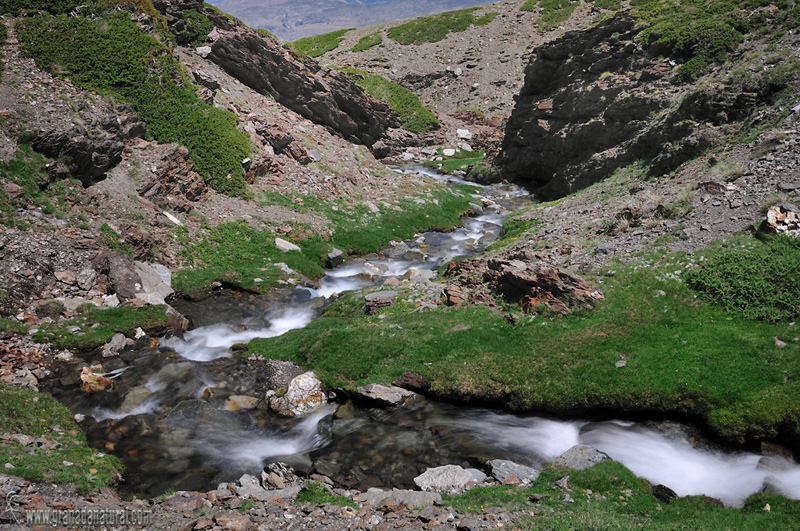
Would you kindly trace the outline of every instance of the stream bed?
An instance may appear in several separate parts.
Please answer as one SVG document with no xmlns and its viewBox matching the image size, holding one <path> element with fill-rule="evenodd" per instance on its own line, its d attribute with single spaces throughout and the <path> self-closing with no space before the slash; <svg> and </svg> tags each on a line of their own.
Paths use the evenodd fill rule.
<svg viewBox="0 0 800 531">
<path fill-rule="evenodd" d="M 157 347 L 139 342 L 102 366 L 104 374 L 115 381 L 116 390 L 86 394 L 77 387 L 62 390 L 57 397 L 74 412 L 86 416 L 83 426 L 93 445 L 120 456 L 127 468 L 122 491 L 155 495 L 168 490 L 211 490 L 221 481 L 234 481 L 244 473 L 257 475 L 267 463 L 282 461 L 301 471 L 323 473 L 341 485 L 362 490 L 372 487 L 414 488 L 413 478 L 429 468 L 449 464 L 481 468 L 490 459 L 506 459 L 542 468 L 577 443 L 594 446 L 654 484 L 664 484 L 680 495 L 703 494 L 720 499 L 727 505 L 739 507 L 747 496 L 765 487 L 800 500 L 800 466 L 790 459 L 727 451 L 695 440 L 690 429 L 672 422 L 638 423 L 616 420 L 567 420 L 464 408 L 422 400 L 395 409 L 369 408 L 350 401 L 328 404 L 302 417 L 286 418 L 271 412 L 264 399 L 266 390 L 277 388 L 294 374 L 290 364 L 265 360 L 235 360 L 229 347 L 258 338 L 273 337 L 309 324 L 338 293 L 383 284 L 387 279 L 408 277 L 425 283 L 438 267 L 456 257 L 477 254 L 498 237 L 506 214 L 531 202 L 524 190 L 508 185 L 481 187 L 480 216 L 465 219 L 463 227 L 449 233 L 426 233 L 404 242 L 394 242 L 375 256 L 347 262 L 329 272 L 315 288 L 284 289 L 261 295 L 221 290 L 202 302 L 175 301 L 176 310 L 191 317 L 195 327 L 179 337 L 164 338 Z M 412 169 L 437 177 L 430 170 Z"/>
</svg>

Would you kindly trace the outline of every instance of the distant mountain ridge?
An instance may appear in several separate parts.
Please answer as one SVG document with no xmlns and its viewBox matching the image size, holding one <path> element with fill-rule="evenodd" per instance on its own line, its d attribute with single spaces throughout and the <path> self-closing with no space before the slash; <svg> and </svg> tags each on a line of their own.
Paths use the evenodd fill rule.
<svg viewBox="0 0 800 531">
<path fill-rule="evenodd" d="M 251 27 L 267 29 L 282 39 L 290 41 L 304 37 L 352 27 L 362 27 L 423 16 L 431 14 L 476 6 L 489 3 L 485 0 L 232 0 L 220 0 L 210 2 L 225 12 L 238 17 Z"/>
</svg>

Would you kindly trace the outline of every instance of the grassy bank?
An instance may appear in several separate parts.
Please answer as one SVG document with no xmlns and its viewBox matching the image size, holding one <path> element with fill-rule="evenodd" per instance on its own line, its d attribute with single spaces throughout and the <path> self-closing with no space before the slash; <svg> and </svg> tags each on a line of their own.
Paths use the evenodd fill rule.
<svg viewBox="0 0 800 531">
<path fill-rule="evenodd" d="M 0 381 L 0 416 L 3 420 L 0 430 L 0 463 L 10 463 L 14 468 L 4 468 L 5 473 L 19 476 L 31 481 L 43 481 L 75 484 L 79 492 L 84 493 L 98 487 L 116 484 L 121 477 L 123 466 L 115 456 L 102 454 L 88 447 L 84 435 L 77 425 L 68 409 L 50 396 L 25 389 L 12 387 Z"/>
<path fill-rule="evenodd" d="M 706 301 L 684 281 L 685 272 L 730 249 L 751 246 L 759 253 L 759 242 L 738 239 L 691 256 L 658 252 L 643 257 L 634 265 L 610 266 L 591 279 L 607 296 L 593 311 L 580 310 L 563 318 L 545 315 L 524 317 L 513 326 L 488 309 L 478 307 L 450 308 L 412 313 L 413 304 L 387 308 L 385 319 L 363 315 L 363 298 L 357 294 L 346 296 L 328 310 L 330 315 L 280 337 L 251 342 L 249 350 L 273 358 L 290 359 L 322 374 L 331 385 L 352 386 L 374 381 L 387 382 L 413 370 L 433 380 L 432 392 L 440 398 L 487 401 L 515 410 L 546 410 L 571 413 L 606 408 L 619 412 L 656 411 L 699 418 L 717 434 L 732 439 L 775 436 L 783 427 L 796 428 L 800 419 L 800 340 L 800 327 L 785 320 L 773 323 L 753 320 Z"/>
<path fill-rule="evenodd" d="M 742 509 L 726 508 L 703 496 L 693 496 L 677 499 L 668 504 L 659 501 L 651 495 L 651 487 L 646 480 L 638 478 L 621 464 L 609 461 L 581 471 L 552 467 L 545 470 L 530 488 L 499 487 L 475 488 L 460 496 L 447 498 L 448 504 L 461 513 L 479 512 L 488 507 L 503 507 L 515 511 L 525 511 L 533 514 L 519 518 L 515 523 L 522 530 L 545 529 L 557 530 L 644 529 L 667 529 L 719 530 L 726 529 L 759 530 L 780 530 L 792 528 L 800 515 L 800 504 L 774 494 L 761 493 L 750 495 Z M 568 475 L 568 491 L 553 488 L 550 484 Z M 574 502 L 564 502 L 564 494 L 569 494 Z M 531 501 L 531 496 L 542 497 L 538 502 Z M 767 504 L 771 511 L 764 511 Z"/>
</svg>

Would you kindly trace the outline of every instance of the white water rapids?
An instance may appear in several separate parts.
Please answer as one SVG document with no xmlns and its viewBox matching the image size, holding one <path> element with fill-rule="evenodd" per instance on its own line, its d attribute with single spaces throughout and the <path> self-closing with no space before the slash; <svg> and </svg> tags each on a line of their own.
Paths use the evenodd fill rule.
<svg viewBox="0 0 800 531">
<path fill-rule="evenodd" d="M 529 464 L 543 465 L 552 462 L 562 453 L 578 443 L 596 447 L 652 483 L 666 485 L 680 496 L 703 494 L 720 499 L 728 506 L 740 506 L 748 495 L 760 491 L 765 485 L 793 499 L 800 499 L 800 466 L 795 462 L 780 458 L 767 458 L 751 453 L 734 453 L 694 446 L 679 429 L 666 433 L 634 423 L 617 421 L 595 422 L 573 420 L 565 421 L 498 413 L 485 410 L 445 408 L 436 411 L 436 422 L 454 427 L 481 450 L 482 454 Z M 409 243 L 410 247 L 426 242 L 427 256 L 417 260 L 401 257 L 351 261 L 331 271 L 321 280 L 317 289 L 301 288 L 308 294 L 241 323 L 220 323 L 200 327 L 186 333 L 182 339 L 172 338 L 162 342 L 186 360 L 202 363 L 230 356 L 230 346 L 257 338 L 274 337 L 305 326 L 318 315 L 320 298 L 381 283 L 388 277 L 401 277 L 413 269 L 432 270 L 456 257 L 478 250 L 498 236 L 507 210 L 495 207 L 478 217 L 465 220 L 464 227 L 448 234 L 428 233 Z M 211 423 L 203 425 L 193 443 L 194 449 L 212 463 L 222 468 L 260 470 L 265 462 L 283 456 L 297 458 L 332 442 L 320 437 L 318 424 L 329 416 L 333 408 L 328 406 L 277 431 L 253 425 L 239 431 Z M 97 407 L 94 414 L 96 420 L 121 419 L 129 415 L 154 413 L 160 402 L 149 399 L 130 411 L 122 412 Z M 403 428 L 430 432 L 430 418 L 421 418 L 416 428 L 393 426 L 395 439 L 404 440 Z M 165 382 L 153 377 L 145 386 L 152 391 L 165 392 Z M 507 188 L 494 190 L 495 196 L 518 197 L 525 192 Z M 373 429 L 363 424 L 352 428 L 351 434 L 360 429 Z"/>
</svg>

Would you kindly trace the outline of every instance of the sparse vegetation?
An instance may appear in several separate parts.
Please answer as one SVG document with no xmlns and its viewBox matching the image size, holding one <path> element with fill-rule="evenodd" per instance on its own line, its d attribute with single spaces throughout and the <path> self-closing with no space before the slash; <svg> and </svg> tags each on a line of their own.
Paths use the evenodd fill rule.
<svg viewBox="0 0 800 531">
<path fill-rule="evenodd" d="M 356 509 L 360 508 L 358 504 L 346 496 L 336 495 L 329 494 L 320 482 L 311 480 L 307 480 L 304 487 L 297 496 L 295 503 L 299 505 L 333 505 L 341 507 L 352 507 Z"/>
<path fill-rule="evenodd" d="M 458 148 L 453 155 L 445 155 L 443 149 L 439 148 L 437 153 L 444 159 L 440 161 L 428 161 L 426 164 L 439 170 L 444 173 L 452 173 L 453 171 L 463 169 L 481 161 L 485 158 L 485 151 L 468 151 Z"/>
<path fill-rule="evenodd" d="M 383 42 L 383 37 L 380 32 L 376 32 L 364 36 L 360 38 L 356 45 L 354 45 L 351 49 L 352 52 L 358 52 L 366 50 Z"/>
<path fill-rule="evenodd" d="M 579 0 L 541 0 L 537 3 L 541 9 L 540 17 L 535 23 L 538 28 L 543 31 L 550 31 L 557 28 L 570 17 L 575 9 L 580 4 Z"/>
<path fill-rule="evenodd" d="M 292 42 L 290 45 L 298 53 L 307 55 L 311 57 L 318 57 L 337 48 L 346 34 L 354 28 L 349 28 L 328 33 L 302 38 Z"/>
<path fill-rule="evenodd" d="M 404 87 L 394 83 L 381 76 L 354 69 L 343 70 L 354 82 L 365 90 L 370 95 L 387 103 L 399 118 L 403 129 L 419 134 L 425 134 L 439 127 L 439 123 L 434 114 L 424 107 L 417 96 L 411 91 Z"/>
<path fill-rule="evenodd" d="M 197 47 L 202 45 L 215 25 L 205 15 L 197 11 L 190 9 L 186 9 L 181 12 L 185 26 L 184 35 L 188 40 L 190 46 Z"/>
</svg>

